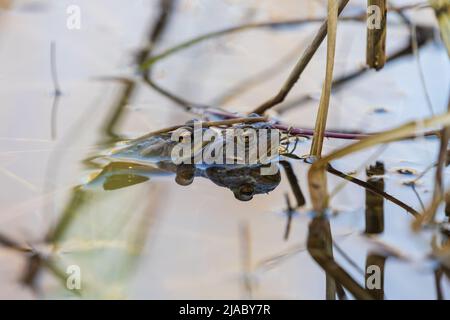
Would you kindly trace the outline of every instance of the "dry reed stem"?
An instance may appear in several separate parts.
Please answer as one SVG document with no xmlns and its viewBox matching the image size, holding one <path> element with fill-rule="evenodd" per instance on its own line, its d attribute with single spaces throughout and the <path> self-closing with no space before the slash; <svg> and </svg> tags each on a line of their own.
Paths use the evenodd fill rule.
<svg viewBox="0 0 450 320">
<path fill-rule="evenodd" d="M 316 158 L 320 158 L 321 156 L 329 106 L 333 79 L 334 62 L 335 58 L 337 25 L 338 15 L 338 8 L 336 0 L 328 0 L 328 12 L 327 27 L 328 31 L 327 42 L 327 51 L 326 74 L 317 115 L 314 134 L 310 154 Z"/>
</svg>

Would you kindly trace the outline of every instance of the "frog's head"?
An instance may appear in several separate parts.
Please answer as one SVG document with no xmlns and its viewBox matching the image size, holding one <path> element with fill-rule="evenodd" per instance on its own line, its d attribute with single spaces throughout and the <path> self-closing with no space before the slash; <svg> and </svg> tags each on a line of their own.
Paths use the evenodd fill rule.
<svg viewBox="0 0 450 320">
<path fill-rule="evenodd" d="M 254 195 L 267 193 L 275 189 L 279 184 L 281 179 L 279 171 L 272 175 L 261 175 L 261 166 L 255 166 L 247 167 L 231 165 L 225 165 L 223 166 L 212 166 L 206 169 L 206 177 L 219 186 L 225 187 L 231 190 L 237 199 L 241 201 L 250 201 Z"/>
</svg>

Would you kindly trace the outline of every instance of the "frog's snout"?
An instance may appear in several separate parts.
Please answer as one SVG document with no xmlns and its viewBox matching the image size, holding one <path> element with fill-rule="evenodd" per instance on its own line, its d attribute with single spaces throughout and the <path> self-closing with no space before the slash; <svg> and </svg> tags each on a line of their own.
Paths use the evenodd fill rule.
<svg viewBox="0 0 450 320">
<path fill-rule="evenodd" d="M 233 192 L 235 196 L 235 198 L 241 201 L 248 201 L 252 200 L 255 190 L 254 186 L 250 184 L 242 184 L 237 190 L 233 190 Z"/>
</svg>

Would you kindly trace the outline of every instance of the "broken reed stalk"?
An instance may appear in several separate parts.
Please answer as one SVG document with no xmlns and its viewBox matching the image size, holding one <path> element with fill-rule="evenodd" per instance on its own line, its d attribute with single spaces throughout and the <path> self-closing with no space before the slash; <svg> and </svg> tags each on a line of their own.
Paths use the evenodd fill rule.
<svg viewBox="0 0 450 320">
<path fill-rule="evenodd" d="M 422 216 L 413 223 L 413 229 L 417 231 L 423 223 L 429 223 L 433 221 L 435 217 L 437 209 L 441 203 L 444 199 L 444 186 L 443 171 L 447 163 L 448 144 L 450 137 L 450 126 L 446 126 L 441 130 L 440 139 L 440 147 L 438 156 L 436 172 L 435 177 L 435 182 L 432 200 L 431 205 L 425 211 Z M 450 112 L 450 98 L 449 98 L 447 110 Z"/>
<path fill-rule="evenodd" d="M 324 270 L 326 274 L 326 300 L 335 300 L 336 296 L 336 279 L 330 274 L 329 269 L 334 263 L 332 237 L 329 220 L 325 218 L 315 218 L 310 222 L 307 244 L 308 251 Z M 320 233 L 320 239 L 318 236 Z"/>
<path fill-rule="evenodd" d="M 412 135 L 416 135 L 416 131 L 427 128 L 437 126 L 446 126 L 450 125 L 450 113 L 445 114 L 433 117 L 420 121 L 415 121 L 407 123 L 399 127 L 383 132 L 337 150 L 313 163 L 308 173 L 308 179 L 310 194 L 314 210 L 320 215 L 324 214 L 328 205 L 329 197 L 327 189 L 326 172 L 327 166 L 331 161 L 382 143 L 386 143 L 400 140 Z"/>
<path fill-rule="evenodd" d="M 366 189 L 366 195 L 365 218 L 366 228 L 365 232 L 368 234 L 381 234 L 384 230 L 384 198 L 381 196 L 370 191 Z M 384 163 L 380 162 L 376 162 L 376 164 L 366 169 L 366 173 L 368 178 L 367 183 L 371 185 L 378 190 L 384 191 L 385 187 L 383 176 L 385 173 Z"/>
<path fill-rule="evenodd" d="M 326 36 L 328 31 L 328 21 L 325 21 L 321 26 L 319 30 L 316 35 L 299 60 L 278 93 L 273 97 L 256 108 L 253 113 L 261 114 L 272 107 L 284 101 L 284 100 L 296 83 L 316 52 Z M 338 16 L 341 13 L 349 1 L 350 0 L 340 0 L 338 8 Z"/>
<path fill-rule="evenodd" d="M 386 45 L 387 23 L 387 0 L 368 0 L 367 5 L 367 11 L 368 15 L 367 22 L 367 37 L 366 60 L 368 67 L 377 70 L 377 71 L 383 68 L 386 62 Z"/>
<path fill-rule="evenodd" d="M 336 45 L 337 22 L 338 18 L 338 8 L 336 0 L 328 0 L 328 12 L 327 27 L 328 31 L 327 42 L 327 51 L 326 74 L 316 119 L 315 129 L 310 154 L 316 158 L 320 158 L 321 156 L 327 119 L 330 100 L 333 77 L 334 64 Z"/>
</svg>

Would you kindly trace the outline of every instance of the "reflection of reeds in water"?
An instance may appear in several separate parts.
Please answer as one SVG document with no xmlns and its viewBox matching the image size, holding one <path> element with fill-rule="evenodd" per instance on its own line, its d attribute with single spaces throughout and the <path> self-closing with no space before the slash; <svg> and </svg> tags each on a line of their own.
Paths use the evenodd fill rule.
<svg viewBox="0 0 450 320">
<path fill-rule="evenodd" d="M 369 234 L 378 234 L 384 232 L 384 198 L 381 196 L 373 193 L 366 189 L 366 201 L 365 212 L 366 228 L 365 232 Z M 367 182 L 375 188 L 379 190 L 384 191 L 384 181 L 383 176 L 385 172 L 383 163 L 378 162 L 374 165 L 369 167 L 366 171 L 367 177 L 368 177 Z"/>
<path fill-rule="evenodd" d="M 319 264 L 326 274 L 326 298 L 329 300 L 335 300 L 336 294 L 337 286 L 341 286 L 348 290 L 355 298 L 371 300 L 372 298 L 371 294 L 359 285 L 333 258 L 332 243 L 332 238 L 329 220 L 324 217 L 316 217 L 311 221 L 309 228 L 307 245 L 308 251 L 315 261 Z"/>
<path fill-rule="evenodd" d="M 245 299 L 251 299 L 253 294 L 253 289 L 252 266 L 252 252 L 251 235 L 251 231 L 250 226 L 248 222 L 242 222 L 239 226 L 240 254 L 241 252 L 242 277 L 243 291 Z"/>
</svg>

